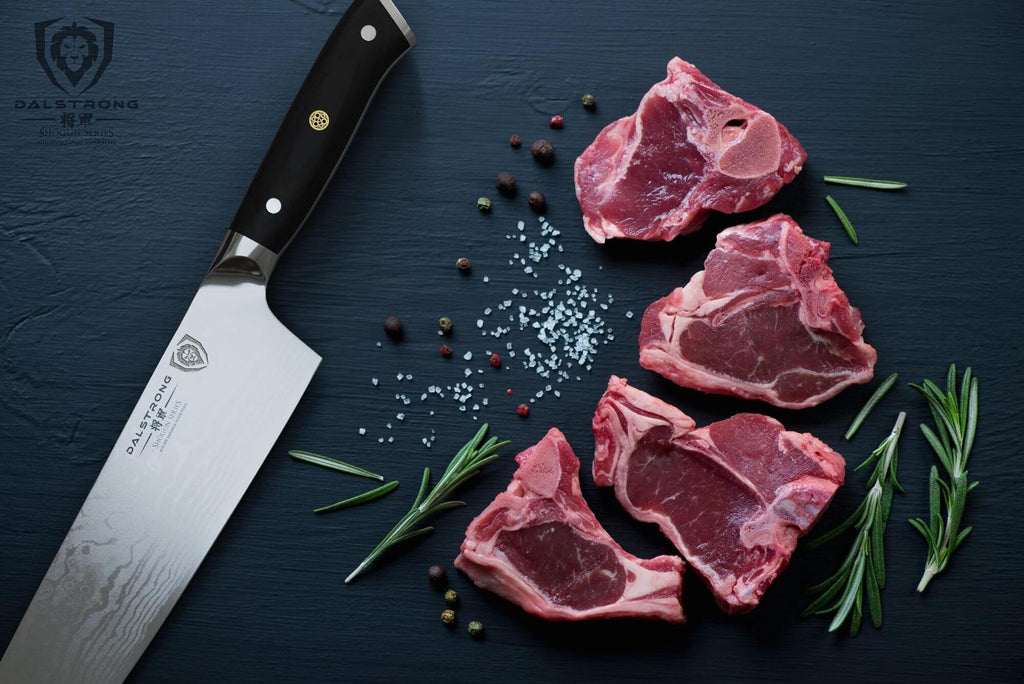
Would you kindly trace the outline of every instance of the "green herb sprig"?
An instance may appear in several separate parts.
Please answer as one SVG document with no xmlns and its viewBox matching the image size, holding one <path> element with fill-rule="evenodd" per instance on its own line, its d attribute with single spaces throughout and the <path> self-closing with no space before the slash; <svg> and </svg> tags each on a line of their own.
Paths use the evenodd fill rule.
<svg viewBox="0 0 1024 684">
<path fill-rule="evenodd" d="M 448 509 L 465 505 L 462 501 L 448 500 L 449 496 L 461 485 L 476 474 L 485 466 L 498 458 L 497 451 L 508 445 L 509 441 L 499 442 L 495 436 L 483 441 L 489 426 L 484 423 L 474 437 L 457 452 L 434 487 L 428 491 L 430 476 L 429 468 L 424 469 L 420 487 L 411 508 L 395 525 L 345 580 L 347 584 L 362 573 L 389 549 L 403 542 L 433 531 L 433 526 L 419 527 L 424 519 Z"/>
<path fill-rule="evenodd" d="M 882 623 L 881 591 L 886 585 L 886 575 L 884 553 L 884 536 L 891 508 L 894 490 L 904 491 L 897 480 L 897 445 L 906 417 L 901 411 L 891 432 L 856 470 L 875 464 L 867 484 L 868 494 L 850 517 L 829 532 L 809 542 L 806 546 L 814 548 L 837 537 L 852 527 L 857 533 L 850 550 L 837 572 L 826 580 L 810 588 L 808 593 L 821 594 L 803 611 L 802 616 L 834 614 L 828 630 L 834 632 L 849 619 L 851 637 L 858 634 L 863 616 L 863 603 L 866 594 L 871 620 L 877 629 Z"/>
<path fill-rule="evenodd" d="M 926 378 L 921 385 L 910 384 L 926 398 L 935 423 L 934 431 L 922 423 L 921 431 L 936 454 L 948 477 L 948 481 L 940 477 L 936 465 L 931 467 L 929 479 L 929 517 L 927 521 L 917 518 L 909 521 L 924 537 L 928 546 L 925 569 L 917 588 L 919 592 L 923 591 L 934 576 L 946 569 L 953 551 L 959 547 L 972 530 L 970 526 L 960 529 L 968 493 L 979 485 L 977 481 L 968 484 L 967 465 L 975 439 L 978 416 L 978 380 L 972 376 L 972 368 L 967 368 L 958 387 L 956 365 L 949 366 L 945 393 L 934 383 Z"/>
<path fill-rule="evenodd" d="M 395 480 L 376 488 L 330 505 L 321 507 L 314 509 L 314 513 L 321 514 L 347 508 L 372 501 L 382 497 L 389 493 L 399 486 L 399 481 Z"/>
<path fill-rule="evenodd" d="M 335 459 L 311 452 L 299 450 L 293 450 L 288 452 L 294 459 L 318 465 L 327 468 L 370 479 L 375 479 L 381 481 L 385 480 L 383 476 L 357 466 Z"/>
<path fill-rule="evenodd" d="M 835 200 L 830 195 L 826 195 L 826 201 L 833 210 L 843 227 L 852 243 L 858 245 L 858 236 L 851 222 L 845 213 Z"/>
<path fill-rule="evenodd" d="M 894 181 L 841 176 L 834 176 L 826 175 L 823 180 L 827 183 L 861 187 L 882 190 L 899 190 L 907 187 L 907 183 Z"/>
<path fill-rule="evenodd" d="M 882 381 L 866 402 L 862 408 L 854 418 L 844 436 L 846 440 L 851 440 L 869 414 L 894 385 L 898 378 L 898 373 L 894 372 Z"/>
</svg>

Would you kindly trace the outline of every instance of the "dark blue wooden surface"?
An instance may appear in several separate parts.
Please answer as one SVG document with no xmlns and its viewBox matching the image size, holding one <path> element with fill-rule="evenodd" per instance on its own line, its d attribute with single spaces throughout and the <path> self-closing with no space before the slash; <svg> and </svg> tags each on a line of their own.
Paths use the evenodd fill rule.
<svg viewBox="0 0 1024 684">
<path fill-rule="evenodd" d="M 648 681 L 665 676 L 694 681 L 853 680 L 865 674 L 882 681 L 1011 681 L 1019 677 L 1022 598 L 1020 390 L 1024 312 L 1020 244 L 1024 12 L 1013 2 L 666 3 L 662 2 L 406 2 L 401 7 L 421 42 L 388 79 L 319 209 L 276 272 L 269 299 L 283 321 L 326 358 L 302 404 L 211 553 L 132 676 L 138 682 L 471 681 Z M 912 390 L 898 386 L 851 445 L 840 434 L 870 388 L 860 387 L 802 413 L 768 410 L 794 429 L 810 430 L 857 463 L 885 433 L 900 408 L 910 413 L 899 473 L 908 491 L 893 504 L 883 630 L 866 629 L 857 640 L 826 634 L 824 621 L 799 619 L 805 588 L 834 569 L 842 548 L 799 552 L 753 615 L 723 616 L 693 574 L 687 576 L 687 627 L 619 623 L 547 624 L 451 575 L 463 598 L 460 629 L 449 634 L 437 620 L 443 601 L 425 582 L 426 565 L 453 559 L 466 524 L 509 480 L 513 454 L 558 424 L 584 460 L 583 492 L 607 528 L 628 549 L 643 556 L 671 550 L 657 531 L 633 521 L 589 478 L 591 412 L 609 373 L 622 374 L 705 422 L 761 406 L 684 391 L 637 367 L 635 341 L 639 318 L 624 317 L 690 278 L 728 218 L 671 245 L 593 244 L 582 230 L 571 181 L 571 162 L 606 122 L 630 112 L 673 55 L 692 61 L 721 86 L 777 115 L 809 150 L 806 171 L 762 212 L 788 210 L 812 236 L 832 241 L 836 278 L 863 313 L 881 376 L 897 369 L 907 381 L 941 377 L 950 361 L 973 365 L 981 380 L 982 418 L 971 473 L 983 482 L 968 506 L 975 533 L 924 596 L 915 593 L 925 548 L 904 519 L 927 512 L 925 479 L 933 458 L 916 428 L 927 412 Z M 187 2 L 149 6 L 111 1 L 5 5 L 0 26 L 0 643 L 6 644 L 215 249 L 285 109 L 346 2 Z M 469 508 L 445 514 L 436 532 L 349 587 L 341 580 L 407 506 L 422 466 L 440 467 L 478 425 L 451 402 L 407 406 L 408 419 L 387 432 L 400 407 L 393 394 L 460 379 L 464 362 L 446 363 L 436 354 L 435 316 L 455 318 L 457 350 L 485 351 L 472 323 L 514 288 L 553 284 L 550 269 L 537 281 L 508 266 L 507 234 L 519 219 L 534 220 L 524 202 L 496 198 L 493 215 L 479 216 L 473 205 L 503 169 L 545 192 L 569 263 L 616 300 L 608 317 L 617 334 L 582 381 L 538 402 L 527 422 L 515 417 L 513 404 L 545 383 L 515 363 L 485 377 L 490 405 L 478 414 L 515 445 L 464 494 Z M 40 142 L 39 129 L 60 124 L 27 120 L 15 101 L 62 98 L 35 61 L 32 24 L 59 16 L 87 16 L 115 22 L 111 65 L 89 95 L 138 101 L 121 121 L 108 122 L 114 144 L 53 145 Z M 360 482 L 288 460 L 289 447 L 327 451 L 402 480 L 400 490 L 378 503 L 320 519 L 310 509 L 361 490 Z M 822 173 L 891 177 L 911 183 L 903 194 L 830 187 L 860 231 L 861 247 L 850 246 L 823 200 Z M 558 163 L 545 171 L 504 142 L 511 132 L 554 140 Z M 851 474 L 824 523 L 839 521 L 862 496 L 863 474 Z M 381 319 L 392 312 L 406 320 L 407 341 L 378 348 Z M 468 640 L 463 625 L 475 617 L 487 624 L 486 641 Z M 451 264 L 465 254 L 475 263 L 472 278 L 458 278 Z M 596 114 L 577 105 L 585 90 L 598 97 Z M 564 131 L 545 128 L 552 113 L 566 115 Z M 396 372 L 414 373 L 415 383 L 397 383 Z M 436 429 L 433 450 L 419 441 Z"/>
</svg>

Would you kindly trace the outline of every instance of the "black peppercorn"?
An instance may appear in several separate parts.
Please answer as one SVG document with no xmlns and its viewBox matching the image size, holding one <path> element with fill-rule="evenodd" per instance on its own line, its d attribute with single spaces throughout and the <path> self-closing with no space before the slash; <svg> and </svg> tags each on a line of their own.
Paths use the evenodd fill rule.
<svg viewBox="0 0 1024 684">
<path fill-rule="evenodd" d="M 462 257 L 456 261 L 456 266 L 458 270 L 464 273 L 469 272 L 470 268 L 470 262 L 468 258 Z"/>
<path fill-rule="evenodd" d="M 550 165 L 553 161 L 553 147 L 550 141 L 543 139 L 538 139 L 531 144 L 531 154 L 537 162 L 545 166 Z"/>
<path fill-rule="evenodd" d="M 446 583 L 446 572 L 443 566 L 433 565 L 428 568 L 428 578 L 431 584 L 437 587 L 443 587 Z"/>
<path fill-rule="evenodd" d="M 592 112 L 596 107 L 596 102 L 594 96 L 588 93 L 581 96 L 581 103 L 584 108 Z"/>
<path fill-rule="evenodd" d="M 516 193 L 516 184 L 515 177 L 511 174 L 507 172 L 502 172 L 496 177 L 495 186 L 501 194 L 507 197 L 513 197 Z"/>
<path fill-rule="evenodd" d="M 395 341 L 399 341 L 403 336 L 403 327 L 400 319 L 395 316 L 388 316 L 384 322 L 384 329 L 389 338 Z"/>
<path fill-rule="evenodd" d="M 522 138 L 516 134 L 512 134 L 509 139 L 509 143 L 512 148 L 518 149 L 522 144 Z"/>
<path fill-rule="evenodd" d="M 536 213 L 542 213 L 546 208 L 546 200 L 544 194 L 538 191 L 533 191 L 528 196 L 528 204 Z"/>
<path fill-rule="evenodd" d="M 492 204 L 490 199 L 486 197 L 480 197 L 477 201 L 476 205 L 479 211 L 483 213 L 490 213 L 492 208 Z"/>
</svg>

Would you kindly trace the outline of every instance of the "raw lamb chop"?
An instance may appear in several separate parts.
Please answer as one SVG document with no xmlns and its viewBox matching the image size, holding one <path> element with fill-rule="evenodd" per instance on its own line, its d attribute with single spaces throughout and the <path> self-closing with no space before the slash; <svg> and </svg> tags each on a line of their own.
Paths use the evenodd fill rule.
<svg viewBox="0 0 1024 684">
<path fill-rule="evenodd" d="M 722 90 L 692 65 L 676 57 L 668 63 L 666 79 L 650 88 L 634 114 L 607 125 L 575 163 L 576 195 L 583 212 L 585 229 L 597 243 L 619 237 L 646 240 L 667 240 L 697 230 L 712 210 L 728 213 L 748 211 L 763 205 L 800 172 L 807 154 L 785 127 L 766 112 Z"/>
<path fill-rule="evenodd" d="M 705 270 L 694 275 L 686 286 L 651 304 L 643 316 L 639 340 L 641 365 L 687 388 L 765 401 L 784 408 L 803 408 L 816 405 L 851 385 L 871 380 L 877 352 L 862 339 L 864 326 L 858 308 L 852 307 L 828 268 L 829 243 L 807 237 L 789 216 L 778 214 L 762 221 L 723 230 L 705 263 Z"/>
<path fill-rule="evenodd" d="M 553 427 L 539 443 L 516 456 L 519 468 L 509 486 L 469 526 L 455 566 L 466 573 L 479 587 L 495 592 L 538 617 L 555 620 L 582 620 L 591 618 L 626 617 L 657 619 L 678 623 L 685 622 L 681 603 L 683 560 L 675 556 L 659 556 L 650 560 L 640 559 L 623 550 L 601 526 L 582 497 L 578 475 L 580 463 L 560 431 Z"/>
<path fill-rule="evenodd" d="M 824 511 L 844 479 L 845 459 L 812 435 L 786 431 L 779 422 L 765 415 L 740 414 L 695 430 L 693 420 L 679 410 L 627 384 L 625 379 L 612 376 L 592 422 L 597 448 L 592 472 L 597 486 L 614 486 L 619 503 L 638 520 L 656 523 L 713 591 L 720 606 L 730 615 L 755 609 L 764 591 L 787 565 L 799 537 L 807 532 Z"/>
</svg>

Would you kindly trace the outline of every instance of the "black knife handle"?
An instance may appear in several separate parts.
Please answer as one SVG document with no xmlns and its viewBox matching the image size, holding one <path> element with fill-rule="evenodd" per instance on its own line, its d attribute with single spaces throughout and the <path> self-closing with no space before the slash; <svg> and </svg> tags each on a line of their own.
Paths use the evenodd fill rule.
<svg viewBox="0 0 1024 684">
<path fill-rule="evenodd" d="M 328 39 L 298 92 L 259 168 L 232 222 L 231 229 L 280 254 L 304 224 L 330 180 L 362 119 L 375 92 L 389 71 L 416 42 L 415 37 L 391 0 L 354 0 Z"/>
</svg>

